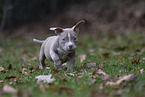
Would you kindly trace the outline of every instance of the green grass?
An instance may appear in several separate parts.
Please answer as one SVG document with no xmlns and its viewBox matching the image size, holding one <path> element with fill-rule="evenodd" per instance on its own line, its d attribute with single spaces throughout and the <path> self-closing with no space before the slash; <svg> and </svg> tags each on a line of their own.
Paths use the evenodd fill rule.
<svg viewBox="0 0 145 97">
<path fill-rule="evenodd" d="M 21 96 L 42 97 L 57 97 L 55 96 L 64 97 L 68 97 L 66 96 L 75 97 L 113 97 L 111 96 L 132 97 L 141 96 L 145 95 L 144 91 L 145 89 L 145 73 L 140 73 L 141 68 L 145 70 L 145 60 L 142 58 L 145 58 L 145 35 L 141 34 L 136 35 L 134 34 L 127 36 L 81 36 L 79 42 L 78 46 L 77 51 L 76 61 L 73 73 L 76 75 L 67 77 L 64 75 L 67 73 L 71 73 L 66 71 L 66 67 L 63 68 L 63 71 L 59 72 L 54 72 L 54 64 L 46 60 L 47 65 L 49 65 L 51 70 L 46 71 L 44 72 L 40 69 L 35 69 L 39 66 L 39 62 L 37 58 L 39 54 L 39 50 L 41 45 L 36 43 L 33 43 L 31 38 L 15 37 L 11 37 L 7 38 L 3 41 L 1 40 L 5 38 L 0 38 L 1 44 L 0 42 L 0 47 L 2 50 L 0 53 L 0 66 L 4 67 L 4 70 L 0 72 L 0 80 L 2 80 L 5 82 L 0 83 L 0 97 L 10 97 L 14 94 L 2 94 L 1 92 L 5 84 L 8 84 L 16 89 L 20 91 L 15 95 Z M 106 87 L 105 84 L 108 81 L 114 81 L 118 80 L 118 77 L 126 75 L 131 74 L 137 75 L 137 79 L 130 81 L 126 84 L 122 83 L 119 87 L 120 88 Z M 39 75 L 43 75 L 44 74 L 52 74 L 52 77 L 56 79 L 53 83 L 50 84 L 36 85 L 37 79 L 34 78 Z M 95 69 L 97 70 L 100 68 L 112 78 L 105 80 L 102 79 L 103 75 L 96 74 L 96 78 L 92 78 L 91 74 Z M 81 63 L 77 56 L 84 54 L 88 57 Z M 96 67 L 87 68 L 83 65 L 89 63 L 96 63 Z M 19 78 L 16 82 L 9 77 L 14 76 Z M 28 69 L 24 71 L 28 74 L 22 74 L 21 72 L 24 67 Z M 96 79 L 95 83 L 91 83 L 93 79 Z M 122 56 L 125 60 L 119 60 Z M 103 89 L 100 89 L 101 84 L 103 87 Z M 134 62 L 135 60 L 139 60 L 139 62 Z M 12 66 L 12 68 L 9 67 L 10 63 Z M 79 79 L 78 76 L 83 76 Z M 119 92 L 120 91 L 123 93 L 119 94 Z"/>
</svg>

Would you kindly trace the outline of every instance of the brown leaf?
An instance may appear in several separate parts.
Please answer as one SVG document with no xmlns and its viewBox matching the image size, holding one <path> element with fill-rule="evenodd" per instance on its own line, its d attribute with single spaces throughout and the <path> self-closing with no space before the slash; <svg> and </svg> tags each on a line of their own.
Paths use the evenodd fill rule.
<svg viewBox="0 0 145 97">
<path fill-rule="evenodd" d="M 124 61 L 124 59 L 126 58 L 123 57 L 119 58 L 119 61 Z"/>
<path fill-rule="evenodd" d="M 3 70 L 3 71 L 0 72 L 7 74 L 7 71 Z"/>
<path fill-rule="evenodd" d="M 93 70 L 92 75 L 98 74 L 103 75 L 102 79 L 105 80 L 110 79 L 110 76 L 100 69 L 98 71 L 94 71 Z"/>
<path fill-rule="evenodd" d="M 115 88 L 119 88 L 122 82 L 124 81 L 128 82 L 132 80 L 135 80 L 137 76 L 132 75 L 134 74 L 128 74 L 130 75 L 126 75 L 118 78 L 120 79 L 115 82 L 106 82 L 105 86 L 109 86 Z"/>
<path fill-rule="evenodd" d="M 60 70 L 54 69 L 53 68 L 53 73 L 57 73 L 57 74 L 61 72 Z"/>
<path fill-rule="evenodd" d="M 139 60 L 132 60 L 132 62 L 130 63 L 135 64 L 133 63 L 137 64 L 141 61 Z"/>
<path fill-rule="evenodd" d="M 104 53 L 103 56 L 104 60 L 105 59 L 109 58 L 109 53 Z"/>
<path fill-rule="evenodd" d="M 105 72 L 100 69 L 96 72 L 96 73 L 104 75 L 107 75 Z"/>
<path fill-rule="evenodd" d="M 18 93 L 18 90 L 6 84 L 5 84 L 3 88 L 3 91 L 7 93 L 16 94 Z"/>
<path fill-rule="evenodd" d="M 9 70 L 13 69 L 12 68 L 12 64 L 9 64 L 8 69 Z"/>
<path fill-rule="evenodd" d="M 18 77 L 14 77 L 16 78 L 11 78 L 12 81 L 16 81 L 20 78 Z"/>
<path fill-rule="evenodd" d="M 5 79 L 17 78 L 16 77 L 16 76 L 6 76 Z"/>
<path fill-rule="evenodd" d="M 28 75 L 28 73 L 24 71 L 28 69 L 27 68 L 23 68 L 21 72 L 23 74 Z"/>
</svg>

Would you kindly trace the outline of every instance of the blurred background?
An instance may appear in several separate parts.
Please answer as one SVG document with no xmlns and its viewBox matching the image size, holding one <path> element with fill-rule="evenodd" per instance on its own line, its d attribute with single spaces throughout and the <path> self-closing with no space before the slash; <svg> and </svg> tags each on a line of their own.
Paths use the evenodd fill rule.
<svg viewBox="0 0 145 97">
<path fill-rule="evenodd" d="M 49 31 L 49 28 L 53 26 L 70 27 L 82 19 L 86 21 L 86 23 L 82 25 L 81 26 L 81 34 L 91 34 L 106 35 L 114 34 L 119 35 L 121 34 L 128 35 L 132 33 L 145 32 L 145 0 L 0 0 L 0 35 L 13 35 L 11 36 L 21 35 L 25 36 L 32 35 L 36 35 L 36 36 L 49 34 L 54 32 Z"/>
</svg>

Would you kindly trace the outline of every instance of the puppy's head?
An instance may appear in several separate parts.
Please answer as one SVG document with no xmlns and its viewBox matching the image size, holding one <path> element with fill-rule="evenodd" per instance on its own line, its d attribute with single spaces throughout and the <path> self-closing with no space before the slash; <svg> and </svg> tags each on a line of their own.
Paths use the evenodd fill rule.
<svg viewBox="0 0 145 97">
<path fill-rule="evenodd" d="M 58 27 L 50 28 L 50 30 L 54 30 L 57 35 L 59 35 L 59 44 L 62 48 L 63 49 L 68 52 L 74 51 L 76 48 L 76 46 L 78 42 L 78 37 L 77 36 L 79 32 L 79 25 L 85 21 L 83 20 L 81 21 L 80 21 L 75 25 L 71 28 L 62 28 Z"/>
</svg>

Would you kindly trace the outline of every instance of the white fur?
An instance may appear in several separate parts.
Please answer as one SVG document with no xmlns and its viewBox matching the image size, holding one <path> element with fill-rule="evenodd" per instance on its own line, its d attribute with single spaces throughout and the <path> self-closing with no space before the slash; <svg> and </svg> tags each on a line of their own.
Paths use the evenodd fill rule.
<svg viewBox="0 0 145 97">
<path fill-rule="evenodd" d="M 34 42 L 40 43 L 44 43 L 44 41 L 41 41 L 34 38 L 33 41 Z"/>
</svg>

